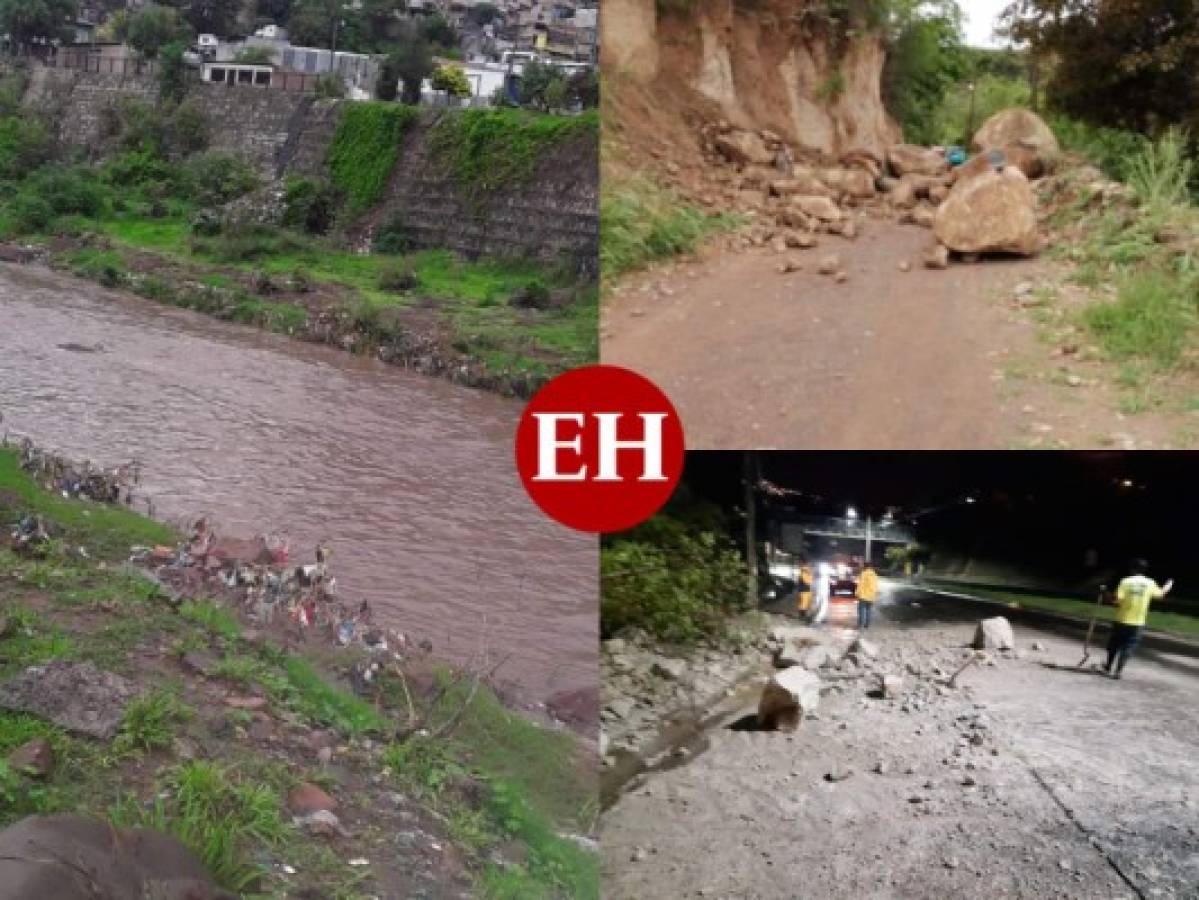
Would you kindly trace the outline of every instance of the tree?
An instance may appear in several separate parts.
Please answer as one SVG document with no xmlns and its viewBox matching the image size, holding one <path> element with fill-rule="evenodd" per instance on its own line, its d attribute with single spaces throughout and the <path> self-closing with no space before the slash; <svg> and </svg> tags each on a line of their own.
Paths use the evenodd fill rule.
<svg viewBox="0 0 1199 900">
<path fill-rule="evenodd" d="M 194 30 L 198 33 L 209 33 L 226 38 L 236 33 L 238 20 L 242 7 L 242 0 L 175 0 L 172 4 L 177 7 Z"/>
<path fill-rule="evenodd" d="M 159 80 L 160 97 L 170 102 L 179 103 L 186 92 L 186 66 L 184 60 L 184 53 L 186 49 L 184 42 L 176 40 L 163 46 L 160 53 Z"/>
<path fill-rule="evenodd" d="M 190 27 L 183 19 L 177 10 L 157 5 L 148 5 L 129 18 L 126 30 L 126 41 L 145 58 L 155 58 L 163 47 L 174 42 L 189 42 L 192 34 Z"/>
<path fill-rule="evenodd" d="M 382 66 L 380 76 L 380 86 L 386 78 L 391 80 L 390 98 L 385 96 L 385 90 L 376 91 L 381 99 L 395 99 L 394 85 L 397 80 L 402 84 L 401 99 L 404 103 L 419 104 L 422 82 L 435 70 L 431 48 L 421 33 L 406 22 L 398 40 Z"/>
<path fill-rule="evenodd" d="M 67 23 L 77 14 L 78 8 L 76 0 L 0 0 L 0 34 L 8 34 L 14 49 L 27 49 L 34 41 L 59 39 L 65 36 Z"/>
<path fill-rule="evenodd" d="M 593 108 L 599 105 L 600 89 L 599 76 L 595 69 L 584 69 L 576 72 L 570 76 L 567 85 L 567 90 L 570 101 L 576 103 L 585 108 Z"/>
<path fill-rule="evenodd" d="M 561 71 L 552 65 L 531 61 L 524 66 L 520 81 L 520 95 L 522 105 L 546 111 L 550 108 L 550 100 L 560 98 L 565 85 L 565 77 Z M 563 87 L 556 87 L 560 82 Z"/>
<path fill-rule="evenodd" d="M 497 18 L 499 11 L 495 5 L 489 2 L 480 2 L 468 8 L 466 14 L 467 20 L 480 27 L 489 24 Z"/>
<path fill-rule="evenodd" d="M 421 32 L 426 41 L 444 50 L 456 49 L 459 45 L 460 39 L 457 30 L 442 16 L 438 14 L 427 18 L 421 26 Z"/>
<path fill-rule="evenodd" d="M 455 97 L 469 97 L 471 93 L 471 86 L 462 68 L 451 65 L 443 65 L 434 72 L 431 81 L 432 86 L 434 90 L 444 91 Z"/>
<path fill-rule="evenodd" d="M 1003 14 L 1011 38 L 1026 43 L 1034 57 L 1054 63 L 1045 92 L 1050 103 L 1064 112 L 1093 124 L 1135 130 L 1154 135 L 1177 123 L 1192 128 L 1199 125 L 1199 43 L 1199 0 L 1071 0 L 1015 0 Z"/>
<path fill-rule="evenodd" d="M 967 74 L 967 52 L 962 42 L 960 12 L 955 4 L 924 8 L 907 21 L 890 41 L 883 77 L 883 93 L 886 106 L 902 126 L 906 140 L 924 144 L 937 143 L 937 114 L 948 89 Z"/>
</svg>

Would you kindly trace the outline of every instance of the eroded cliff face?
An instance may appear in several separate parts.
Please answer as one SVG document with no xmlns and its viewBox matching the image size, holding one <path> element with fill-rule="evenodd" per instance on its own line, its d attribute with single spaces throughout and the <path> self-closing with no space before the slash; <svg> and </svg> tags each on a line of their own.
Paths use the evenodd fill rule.
<svg viewBox="0 0 1199 900">
<path fill-rule="evenodd" d="M 844 39 L 815 11 L 825 4 L 803 0 L 691 0 L 684 9 L 652 0 L 605 0 L 603 22 L 604 69 L 621 126 L 639 127 L 626 119 L 648 111 L 654 119 L 680 116 L 687 120 L 722 118 L 741 128 L 773 131 L 800 150 L 835 156 L 858 148 L 878 154 L 899 139 L 899 130 L 883 108 L 880 86 L 885 53 L 879 38 L 863 31 Z M 625 105 L 621 94 L 640 94 Z"/>
</svg>

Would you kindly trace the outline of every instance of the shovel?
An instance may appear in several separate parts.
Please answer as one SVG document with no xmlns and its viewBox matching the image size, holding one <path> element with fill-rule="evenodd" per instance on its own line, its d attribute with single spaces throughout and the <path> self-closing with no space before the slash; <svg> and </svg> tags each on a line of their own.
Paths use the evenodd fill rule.
<svg viewBox="0 0 1199 900">
<path fill-rule="evenodd" d="M 1090 655 L 1090 645 L 1098 615 L 1099 609 L 1103 602 L 1104 597 L 1107 592 L 1106 584 L 1099 587 L 1096 604 L 1091 618 L 1089 624 L 1084 643 L 1083 655 L 1082 660 L 1078 663 L 1077 668 L 1083 668 L 1086 664 Z"/>
</svg>

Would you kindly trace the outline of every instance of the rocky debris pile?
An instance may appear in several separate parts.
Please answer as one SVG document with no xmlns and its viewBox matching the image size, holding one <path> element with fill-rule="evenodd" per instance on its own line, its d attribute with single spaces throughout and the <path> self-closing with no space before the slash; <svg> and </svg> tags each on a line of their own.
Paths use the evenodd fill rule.
<svg viewBox="0 0 1199 900">
<path fill-rule="evenodd" d="M 96 502 L 129 505 L 132 501 L 134 489 L 140 482 L 140 464 L 135 461 L 105 469 L 86 461 L 78 463 L 35 446 L 29 438 L 22 438 L 19 445 L 21 467 L 43 486 L 68 498 L 92 500 Z"/>
<path fill-rule="evenodd" d="M 764 636 L 748 631 L 739 635 L 727 646 L 699 646 L 682 655 L 670 655 L 642 630 L 628 629 L 619 636 L 602 642 L 601 655 L 601 753 L 609 763 L 608 754 L 614 751 L 638 752 L 655 739 L 662 721 L 678 711 L 707 706 L 727 693 L 746 676 L 761 669 L 766 648 Z"/>
<path fill-rule="evenodd" d="M 29 667 L 0 685 L 0 708 L 34 714 L 66 730 L 105 740 L 113 738 L 117 734 L 127 706 L 139 693 L 137 687 L 126 678 L 100 669 L 90 662 L 75 662 L 58 659 L 42 665 Z"/>
<path fill-rule="evenodd" d="M 751 221 L 738 239 L 745 246 L 772 246 L 779 254 L 818 246 L 821 234 L 855 239 L 869 215 L 895 217 L 933 230 L 936 241 L 924 259 L 927 266 L 944 269 L 952 251 L 969 259 L 981 253 L 1035 254 L 1041 247 L 1034 192 L 1029 182 L 1052 173 L 1061 154 L 1051 130 L 1036 114 L 1024 109 L 1008 109 L 995 114 L 982 125 L 971 142 L 976 154 L 956 169 L 948 163 L 946 150 L 901 143 L 888 148 L 882 158 L 866 150 L 851 150 L 834 160 L 802 153 L 772 131 L 739 129 L 725 120 L 703 125 L 699 136 L 707 167 L 702 174 L 681 172 L 676 164 L 667 164 L 667 180 L 716 211 L 744 213 Z M 844 266 L 820 266 L 818 271 L 842 281 L 848 278 Z M 803 264 L 793 256 L 778 267 L 781 273 L 801 271 Z"/>
<path fill-rule="evenodd" d="M 33 898 L 53 898 L 57 900 L 93 900 L 98 897 L 113 898 L 153 897 L 162 900 L 234 900 L 235 896 L 217 887 L 196 857 L 174 837 L 148 829 L 116 829 L 109 823 L 71 815 L 29 816 L 0 831 L 0 900 L 29 900 Z"/>
</svg>

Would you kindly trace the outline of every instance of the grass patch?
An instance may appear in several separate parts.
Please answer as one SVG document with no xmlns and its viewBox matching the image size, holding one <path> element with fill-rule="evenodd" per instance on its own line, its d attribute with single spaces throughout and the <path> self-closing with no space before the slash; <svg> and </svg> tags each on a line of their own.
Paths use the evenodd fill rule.
<svg viewBox="0 0 1199 900">
<path fill-rule="evenodd" d="M 532 178 L 549 149 L 579 135 L 587 135 L 592 142 L 598 141 L 599 125 L 598 112 L 593 110 L 578 116 L 559 116 L 542 114 L 522 109 L 498 107 L 494 108 L 446 111 L 432 128 L 429 138 L 431 149 L 444 162 L 459 185 L 480 196 L 522 184 Z"/>
<path fill-rule="evenodd" d="M 185 620 L 201 626 L 218 636 L 230 641 L 235 640 L 241 633 L 240 625 L 234 616 L 220 605 L 208 600 L 186 600 L 179 606 L 179 615 Z"/>
<path fill-rule="evenodd" d="M 397 162 L 401 139 L 419 114 L 417 108 L 393 103 L 362 102 L 342 104 L 341 117 L 327 153 L 326 162 L 335 185 L 346 194 L 354 211 L 362 211 L 377 203 L 381 198 Z"/>
<path fill-rule="evenodd" d="M 270 786 L 239 779 L 234 772 L 214 762 L 194 761 L 182 765 L 164 780 L 170 796 L 165 800 L 160 795 L 149 809 L 143 808 L 132 798 L 117 803 L 109 812 L 110 820 L 119 827 L 147 827 L 173 834 L 196 853 L 217 882 L 229 890 L 243 892 L 254 888 L 264 873 L 262 866 L 251 858 L 249 849 L 252 844 L 279 845 L 291 832 L 282 819 L 280 798 Z"/>
<path fill-rule="evenodd" d="M 1088 620 L 1096 610 L 1096 601 L 1058 595 L 1029 593 L 963 584 L 955 582 L 927 579 L 930 585 L 989 600 L 999 601 L 1015 608 L 1022 608 L 1052 612 Z M 1176 607 L 1196 608 L 1194 613 L 1160 610 L 1151 605 L 1146 628 L 1166 633 L 1195 638 L 1199 636 L 1199 605 L 1173 599 L 1169 602 Z M 1098 608 L 1098 620 L 1108 622 L 1113 621 L 1115 607 L 1105 605 Z"/>
<path fill-rule="evenodd" d="M 287 682 L 294 693 L 292 704 L 297 711 L 320 724 L 335 728 L 347 735 L 386 734 L 392 729 L 393 723 L 365 700 L 331 685 L 320 676 L 310 662 L 300 657 L 290 656 L 282 663 Z"/>
<path fill-rule="evenodd" d="M 1166 369 L 1175 367 L 1182 358 L 1195 324 L 1195 314 L 1199 296 L 1196 292 L 1197 285 L 1159 270 L 1127 275 L 1119 283 L 1115 301 L 1095 303 L 1082 311 L 1082 321 L 1109 355 L 1117 359 L 1137 358 L 1151 360 L 1158 366 Z"/>
<path fill-rule="evenodd" d="M 601 270 L 607 278 L 640 268 L 654 261 L 690 252 L 707 236 L 736 227 L 740 219 L 730 214 L 709 215 L 683 201 L 671 191 L 659 186 L 647 177 L 638 175 L 614 184 L 606 179 L 601 194 Z"/>
<path fill-rule="evenodd" d="M 127 708 L 118 734 L 114 742 L 114 749 L 120 753 L 134 751 L 152 751 L 166 749 L 172 745 L 176 726 L 191 716 L 192 710 L 180 700 L 174 690 L 162 689 L 132 701 Z"/>
<path fill-rule="evenodd" d="M 86 546 L 92 556 L 110 560 L 127 558 L 131 546 L 173 543 L 177 535 L 167 526 L 143 517 L 127 509 L 83 500 L 67 499 L 56 493 L 43 490 L 20 466 L 19 452 L 12 448 L 0 448 L 0 515 L 10 520 L 23 513 L 39 514 L 52 521 L 61 529 L 63 539 L 73 546 Z"/>
</svg>

